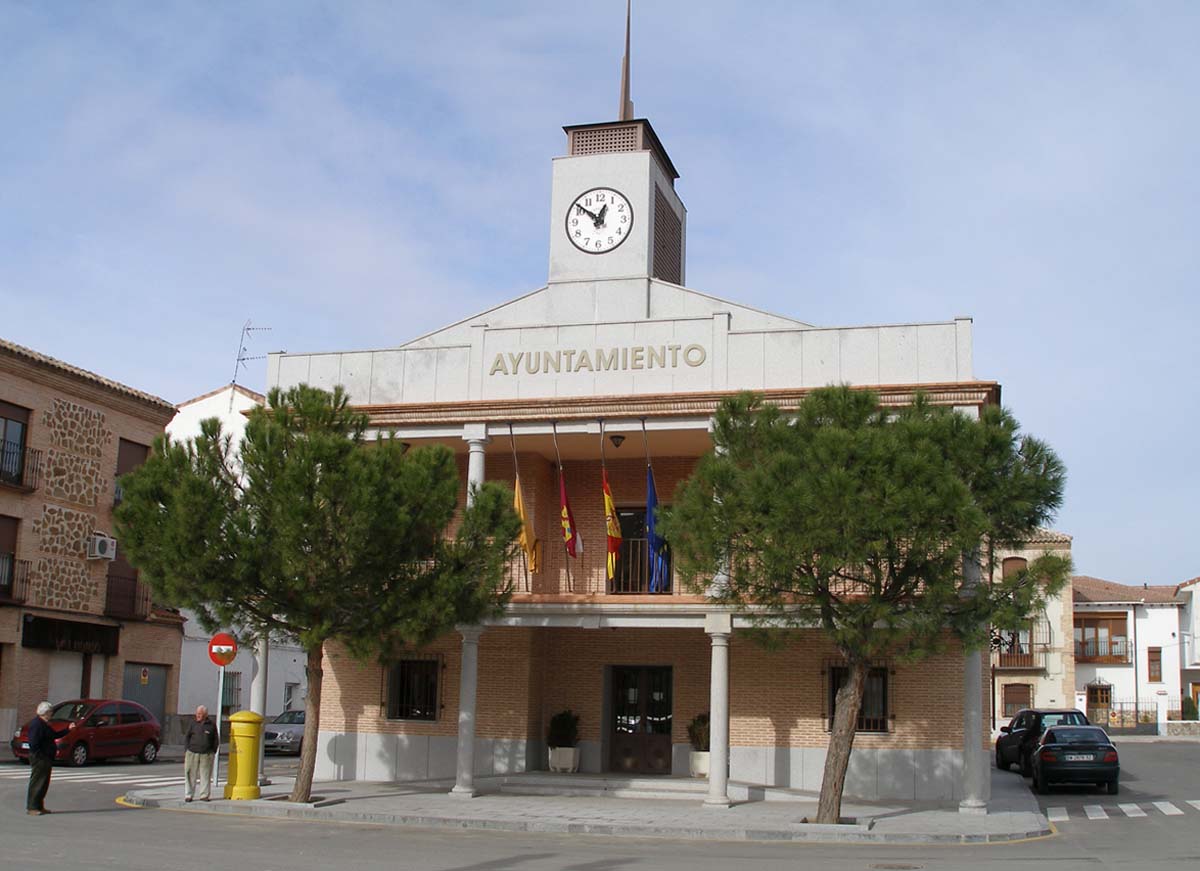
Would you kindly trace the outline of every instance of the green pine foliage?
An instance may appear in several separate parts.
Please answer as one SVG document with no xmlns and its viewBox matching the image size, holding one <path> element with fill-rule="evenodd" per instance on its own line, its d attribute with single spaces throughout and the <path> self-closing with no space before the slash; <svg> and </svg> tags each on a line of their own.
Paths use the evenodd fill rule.
<svg viewBox="0 0 1200 871">
<path fill-rule="evenodd" d="M 308 800 L 319 719 L 321 657 L 325 641 L 336 640 L 361 659 L 385 655 L 401 646 L 422 644 L 462 623 L 473 623 L 499 612 L 508 596 L 504 578 L 519 526 L 510 488 L 494 482 L 483 484 L 451 533 L 458 510 L 459 476 L 452 451 L 439 445 L 406 451 L 403 443 L 385 435 L 375 442 L 366 439 L 367 417 L 351 409 L 341 387 L 329 392 L 303 385 L 284 391 L 272 390 L 266 407 L 251 410 L 243 443 L 236 448 L 215 419 L 205 421 L 197 439 L 181 443 L 162 436 L 145 464 L 122 479 L 124 498 L 115 515 L 123 549 L 160 601 L 193 610 L 208 630 L 227 624 L 282 632 L 297 638 L 308 653 L 309 700 L 304 749 L 294 800 Z"/>
<path fill-rule="evenodd" d="M 877 393 L 833 386 L 812 392 L 795 411 L 784 411 L 749 393 L 726 400 L 717 412 L 714 433 L 715 451 L 704 457 L 662 518 L 678 571 L 695 590 L 708 590 L 712 602 L 746 608 L 778 644 L 781 627 L 817 627 L 825 632 L 852 671 L 838 698 L 819 821 L 836 822 L 868 664 L 891 657 L 914 661 L 941 651 L 954 638 L 970 649 L 986 646 L 990 627 L 1018 628 L 1062 588 L 1070 572 L 1069 560 L 1048 553 L 1030 561 L 1025 571 L 1005 579 L 993 571 L 996 551 L 1020 544 L 1050 519 L 1061 504 L 1066 472 L 1049 446 L 1023 434 L 1007 410 L 987 406 L 977 418 L 935 405 L 919 394 L 909 407 L 882 409 Z M 966 560 L 976 561 L 983 584 L 964 583 Z"/>
</svg>

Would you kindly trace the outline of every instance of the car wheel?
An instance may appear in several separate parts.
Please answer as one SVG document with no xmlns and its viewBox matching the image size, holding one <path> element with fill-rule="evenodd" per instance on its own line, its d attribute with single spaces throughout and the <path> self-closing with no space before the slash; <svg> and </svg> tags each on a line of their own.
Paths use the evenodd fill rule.
<svg viewBox="0 0 1200 871">
<path fill-rule="evenodd" d="M 70 758 L 71 764 L 77 767 L 85 766 L 89 760 L 89 753 L 86 743 L 80 742 L 75 744 L 71 751 Z"/>
<path fill-rule="evenodd" d="M 142 748 L 137 758 L 140 763 L 147 764 L 153 763 L 157 759 L 158 749 L 157 745 L 152 741 L 147 741 Z"/>
<path fill-rule="evenodd" d="M 1109 795 L 1117 795 L 1119 792 L 1119 783 L 1116 781 L 1112 781 L 1105 784 L 1107 793 Z"/>
<path fill-rule="evenodd" d="M 1033 777 L 1033 772 L 1032 763 L 1028 754 L 1022 753 L 1020 757 L 1020 770 L 1023 777 Z"/>
<path fill-rule="evenodd" d="M 1010 770 L 1010 763 L 1005 762 L 1000 748 L 996 748 L 995 755 L 995 766 L 998 770 L 1005 771 Z"/>
</svg>

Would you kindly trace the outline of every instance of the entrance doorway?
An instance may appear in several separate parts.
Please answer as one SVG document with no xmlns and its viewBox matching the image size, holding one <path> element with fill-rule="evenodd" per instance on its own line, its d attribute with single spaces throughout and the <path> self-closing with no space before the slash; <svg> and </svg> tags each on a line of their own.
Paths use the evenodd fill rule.
<svg viewBox="0 0 1200 871">
<path fill-rule="evenodd" d="M 609 769 L 618 773 L 670 774 L 672 765 L 672 667 L 650 666 L 615 666 L 612 670 L 612 683 Z"/>
</svg>

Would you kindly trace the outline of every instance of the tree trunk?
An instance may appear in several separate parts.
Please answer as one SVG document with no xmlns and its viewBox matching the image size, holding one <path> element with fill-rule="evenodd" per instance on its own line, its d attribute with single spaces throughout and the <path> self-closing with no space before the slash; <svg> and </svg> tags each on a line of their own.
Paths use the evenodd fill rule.
<svg viewBox="0 0 1200 871">
<path fill-rule="evenodd" d="M 305 709 L 305 725 L 298 772 L 289 800 L 293 802 L 307 802 L 310 798 L 316 758 L 319 726 L 319 717 L 323 676 L 322 662 L 323 658 L 323 641 L 307 650 L 307 693 Z"/>
<path fill-rule="evenodd" d="M 865 662 L 851 662 L 847 681 L 837 692 L 834 716 L 829 739 L 817 814 L 815 823 L 835 824 L 840 821 L 843 790 L 866 682 L 867 666 Z"/>
</svg>

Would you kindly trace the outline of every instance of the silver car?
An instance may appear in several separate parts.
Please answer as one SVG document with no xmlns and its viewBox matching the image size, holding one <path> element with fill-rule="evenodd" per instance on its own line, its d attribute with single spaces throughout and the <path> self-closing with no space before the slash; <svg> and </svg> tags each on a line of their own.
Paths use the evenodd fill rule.
<svg viewBox="0 0 1200 871">
<path fill-rule="evenodd" d="M 293 753 L 298 755 L 301 751 L 305 719 L 305 712 L 301 710 L 284 711 L 265 726 L 263 739 L 265 752 Z"/>
</svg>

